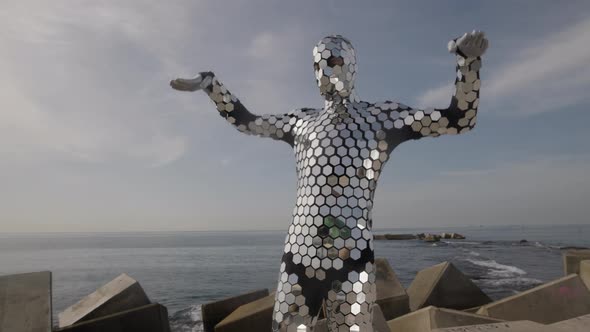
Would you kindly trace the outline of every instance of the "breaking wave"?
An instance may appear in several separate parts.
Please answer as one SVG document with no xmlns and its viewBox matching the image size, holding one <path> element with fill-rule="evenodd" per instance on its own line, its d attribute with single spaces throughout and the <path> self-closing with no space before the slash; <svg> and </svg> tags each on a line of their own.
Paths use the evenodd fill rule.
<svg viewBox="0 0 590 332">
<path fill-rule="evenodd" d="M 518 276 L 527 275 L 526 271 L 523 270 L 515 266 L 507 265 L 499 263 L 494 260 L 479 260 L 467 258 L 465 260 L 475 265 L 476 265 L 488 268 L 487 276 L 494 278 L 509 278 L 514 276 Z"/>
<path fill-rule="evenodd" d="M 473 258 L 464 258 L 463 260 L 479 267 L 485 268 L 485 273 L 476 280 L 483 288 L 499 290 L 501 289 L 510 290 L 513 292 L 527 289 L 542 284 L 542 280 L 534 278 L 527 277 L 527 272 L 522 269 L 515 266 L 499 263 L 494 260 L 477 259 Z M 469 254 L 476 257 L 482 257 L 479 253 L 471 251 Z"/>
<path fill-rule="evenodd" d="M 512 287 L 520 289 L 523 288 L 528 288 L 532 286 L 536 286 L 542 284 L 541 280 L 533 278 L 521 277 L 516 278 L 494 279 L 485 279 L 482 281 L 486 286 L 491 287 Z"/>
<path fill-rule="evenodd" d="M 204 331 L 201 316 L 201 305 L 192 305 L 185 309 L 180 310 L 175 313 L 169 318 L 171 330 L 173 332 L 200 332 Z"/>
</svg>

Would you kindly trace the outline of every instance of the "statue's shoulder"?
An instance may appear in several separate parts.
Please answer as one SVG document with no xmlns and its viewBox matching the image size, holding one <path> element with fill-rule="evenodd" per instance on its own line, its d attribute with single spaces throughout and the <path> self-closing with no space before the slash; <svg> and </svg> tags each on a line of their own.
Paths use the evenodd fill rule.
<svg viewBox="0 0 590 332">
<path fill-rule="evenodd" d="M 398 101 L 394 100 L 387 100 L 383 101 L 372 103 L 370 107 L 381 110 L 382 111 L 394 111 L 405 110 L 410 109 L 410 107 Z"/>
</svg>

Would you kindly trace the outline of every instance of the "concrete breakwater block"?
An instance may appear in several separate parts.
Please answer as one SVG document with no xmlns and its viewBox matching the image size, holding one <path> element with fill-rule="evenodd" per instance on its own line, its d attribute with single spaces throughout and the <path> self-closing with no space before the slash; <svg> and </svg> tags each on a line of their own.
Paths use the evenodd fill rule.
<svg viewBox="0 0 590 332">
<path fill-rule="evenodd" d="M 154 303 L 129 310 L 78 323 L 77 324 L 55 330 L 55 331 L 66 332 L 130 332 L 134 331 L 149 332 L 170 332 L 170 328 L 168 318 L 168 313 L 166 307 L 156 303 Z"/>
<path fill-rule="evenodd" d="M 419 332 L 429 332 L 437 328 L 453 327 L 480 324 L 502 322 L 502 320 L 460 311 L 430 306 L 389 321 L 388 325 L 391 332 L 402 332 L 406 331 Z"/>
<path fill-rule="evenodd" d="M 590 314 L 582 316 L 559 322 L 549 325 L 555 328 L 560 332 L 587 332 L 590 328 Z"/>
<path fill-rule="evenodd" d="M 537 323 L 529 321 L 515 321 L 513 322 L 506 322 L 489 324 L 465 326 L 461 327 L 455 327 L 436 329 L 432 332 L 559 332 L 555 328 Z"/>
<path fill-rule="evenodd" d="M 272 317 L 275 301 L 275 294 L 274 292 L 267 296 L 246 304 L 240 306 L 216 325 L 214 331 L 217 332 L 242 332 L 247 331 L 268 332 L 272 331 Z"/>
<path fill-rule="evenodd" d="M 75 304 L 66 309 L 58 315 L 60 327 L 68 326 L 80 322 L 104 316 L 150 304 L 148 297 L 138 282 L 125 274 L 121 274 L 110 282 L 85 297 Z"/>
<path fill-rule="evenodd" d="M 571 249 L 563 253 L 563 257 L 564 275 L 566 276 L 570 274 L 576 274 L 580 272 L 579 268 L 581 260 L 590 260 L 590 249 Z"/>
<path fill-rule="evenodd" d="M 374 304 L 376 305 L 373 305 L 372 319 L 373 329 L 374 327 L 374 332 L 390 332 L 390 330 L 387 324 L 384 314 L 382 310 L 378 304 Z"/>
<path fill-rule="evenodd" d="M 268 289 L 261 289 L 263 290 L 258 290 L 244 294 L 209 303 L 202 305 L 201 309 L 202 315 L 202 319 L 205 332 L 213 332 L 216 325 L 240 306 L 265 297 L 269 295 Z"/>
<path fill-rule="evenodd" d="M 377 303 L 373 307 L 372 319 L 373 327 L 373 332 L 391 332 L 384 317 L 381 309 Z M 328 330 L 327 323 L 326 319 L 320 319 L 316 324 L 313 330 L 315 332 L 327 332 Z"/>
<path fill-rule="evenodd" d="M 590 313 L 590 292 L 585 286 L 578 275 L 573 274 L 526 291 L 483 306 L 477 313 L 483 315 L 502 319 L 510 321 L 523 320 L 528 320 L 544 324 L 549 324 L 583 315 Z"/>
<path fill-rule="evenodd" d="M 461 310 L 464 312 L 471 313 L 476 313 L 481 307 L 482 306 L 479 306 L 475 307 Z"/>
<path fill-rule="evenodd" d="M 590 290 L 590 260 L 585 260 L 580 262 L 580 270 L 579 275 L 582 280 L 588 289 Z"/>
<path fill-rule="evenodd" d="M 0 331 L 21 332 L 51 332 L 52 324 L 51 279 L 51 272 L 47 271 L 0 276 Z"/>
<path fill-rule="evenodd" d="M 414 311 L 428 306 L 432 306 L 462 310 L 490 303 L 491 299 L 476 285 L 450 262 L 444 262 L 419 271 L 415 278 L 407 290 L 409 297 L 410 310 Z"/>
<path fill-rule="evenodd" d="M 386 320 L 390 320 L 403 315 L 409 312 L 409 298 L 404 288 L 399 281 L 394 271 L 386 259 L 382 258 L 375 259 L 376 271 L 376 281 L 377 297 L 376 302 L 380 307 Z"/>
</svg>

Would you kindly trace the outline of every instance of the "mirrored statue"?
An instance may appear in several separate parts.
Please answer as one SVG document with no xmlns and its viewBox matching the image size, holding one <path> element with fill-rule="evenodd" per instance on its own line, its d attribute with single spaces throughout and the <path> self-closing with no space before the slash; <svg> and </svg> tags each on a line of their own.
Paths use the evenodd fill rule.
<svg viewBox="0 0 590 332">
<path fill-rule="evenodd" d="M 320 40 L 313 49 L 313 66 L 318 87 L 326 102 L 322 108 L 300 108 L 284 114 L 254 115 L 221 82 L 213 72 L 201 72 L 196 78 L 172 80 L 171 85 L 175 90 L 188 91 L 203 90 L 215 104 L 220 115 L 241 132 L 285 142 L 293 149 L 296 159 L 297 183 L 297 198 L 286 240 L 279 273 L 273 317 L 273 331 L 312 331 L 321 307 L 325 303 L 328 331 L 372 331 L 372 306 L 376 298 L 375 273 L 371 212 L 378 179 L 394 148 L 405 141 L 464 133 L 474 129 L 479 102 L 481 58 L 489 43 L 481 31 L 473 31 L 449 42 L 448 49 L 457 56 L 455 91 L 447 108 L 413 108 L 396 101 L 370 102 L 361 100 L 355 92 L 355 80 L 358 70 L 355 50 L 349 40 L 339 35 L 328 36 Z"/>
</svg>

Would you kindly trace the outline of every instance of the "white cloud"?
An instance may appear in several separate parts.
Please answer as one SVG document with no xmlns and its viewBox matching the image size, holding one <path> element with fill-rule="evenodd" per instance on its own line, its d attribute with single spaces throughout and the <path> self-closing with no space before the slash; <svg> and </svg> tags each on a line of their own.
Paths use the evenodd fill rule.
<svg viewBox="0 0 590 332">
<path fill-rule="evenodd" d="M 500 112 L 524 114 L 531 114 L 559 110 L 569 105 L 577 104 L 590 98 L 587 93 L 590 89 L 590 67 L 581 65 L 590 63 L 590 19 L 585 19 L 537 41 L 523 42 L 523 48 L 506 51 L 501 55 L 505 58 L 501 65 L 494 67 L 487 67 L 483 68 L 482 97 L 482 102 L 487 108 Z M 446 84 L 440 87 L 429 90 L 417 98 L 420 105 L 444 105 L 450 95 L 450 85 Z M 486 56 L 493 54 L 494 37 L 490 35 L 492 47 L 491 51 Z"/>
<path fill-rule="evenodd" d="M 190 4 L 173 4 L 151 1 L 140 6 L 111 1 L 97 3 L 88 1 L 15 2 L 0 11 L 0 19 L 3 23 L 2 35 L 5 50 L 0 57 L 0 66 L 4 78 L 0 86 L 0 153 L 19 158 L 40 158 L 48 153 L 64 158 L 94 162 L 108 162 L 122 159 L 154 166 L 172 162 L 181 156 L 186 148 L 185 138 L 175 132 L 175 123 L 164 116 L 160 109 L 162 98 L 153 92 L 166 89 L 167 75 L 181 67 L 173 60 L 178 45 L 184 43 L 189 33 L 186 28 L 194 16 L 190 14 Z M 179 108 L 179 102 L 172 101 L 168 104 Z"/>
<path fill-rule="evenodd" d="M 448 84 L 439 87 L 428 90 L 418 98 L 417 107 L 423 108 L 434 107 L 438 107 L 440 108 L 448 105 L 450 98 L 453 94 L 454 84 Z"/>
<path fill-rule="evenodd" d="M 260 59 L 265 60 L 272 60 L 278 55 L 272 53 L 276 52 L 281 41 L 281 38 L 275 34 L 269 31 L 263 31 L 256 36 L 251 43 L 248 48 L 246 52 L 249 56 Z"/>
</svg>

